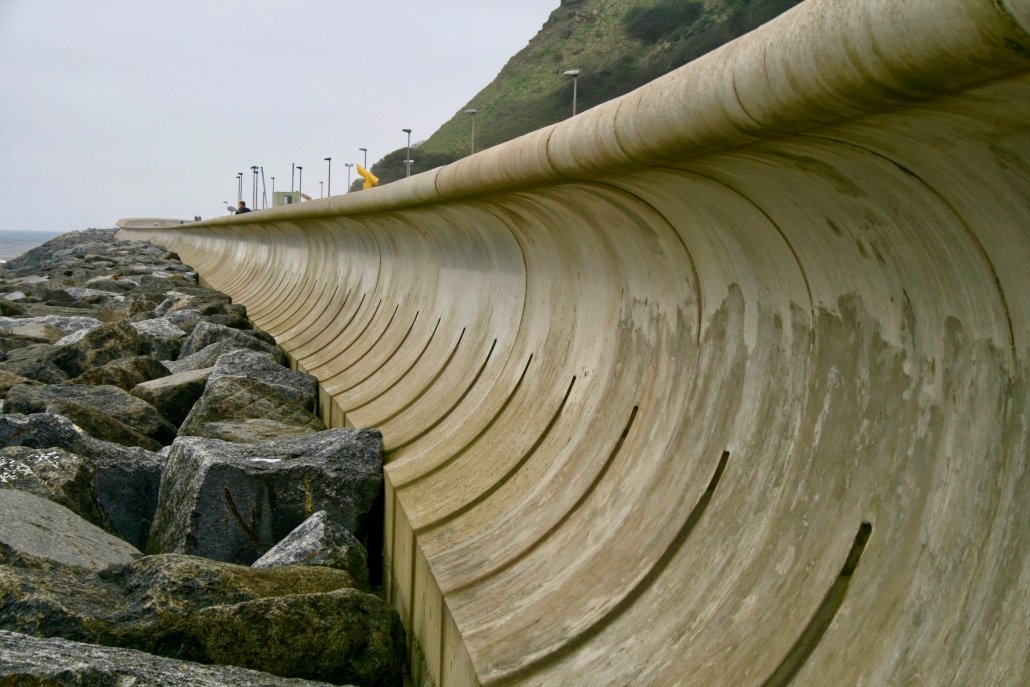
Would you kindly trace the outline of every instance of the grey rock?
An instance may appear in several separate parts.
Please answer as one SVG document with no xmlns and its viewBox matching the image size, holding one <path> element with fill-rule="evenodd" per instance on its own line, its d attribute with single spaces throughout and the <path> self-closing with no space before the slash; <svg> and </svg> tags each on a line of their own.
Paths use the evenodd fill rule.
<svg viewBox="0 0 1030 687">
<path fill-rule="evenodd" d="M 104 527 L 140 549 L 144 548 L 156 507 L 161 477 L 166 458 L 140 448 L 128 447 L 96 439 L 88 435 L 66 418 L 54 414 L 0 415 L 0 445 L 39 448 L 62 448 L 85 459 L 92 475 L 91 484 L 104 516 Z"/>
<path fill-rule="evenodd" d="M 239 330 L 229 327 L 200 321 L 183 344 L 179 354 L 180 359 L 193 355 L 209 345 L 223 341 L 230 341 L 236 344 L 233 348 L 243 348 L 270 353 L 283 363 L 284 359 L 281 351 L 274 345 Z"/>
<path fill-rule="evenodd" d="M 147 356 L 135 356 L 114 360 L 99 367 L 88 370 L 67 383 L 74 385 L 86 384 L 91 385 L 106 385 L 115 386 L 127 391 L 139 384 L 170 375 L 168 370 L 156 360 Z"/>
<path fill-rule="evenodd" d="M 255 379 L 235 377 L 209 378 L 203 393 L 179 428 L 179 435 L 211 437 L 208 424 L 253 419 L 271 420 L 284 425 L 301 427 L 317 431 L 326 429 L 324 424 L 301 403 L 290 397 L 296 395 L 293 389 Z"/>
<path fill-rule="evenodd" d="M 378 687 L 400 687 L 403 683 L 406 658 L 404 629 L 397 614 L 378 598 L 354 589 L 342 589 L 328 593 L 272 597 L 229 605 L 212 606 L 199 610 L 195 617 L 196 638 L 203 648 L 204 658 L 213 662 L 240 665 L 277 674 Z M 280 632 L 291 639 L 287 642 L 268 642 L 268 636 L 280 636 Z"/>
<path fill-rule="evenodd" d="M 161 483 L 159 500 L 149 543 L 150 552 L 178 552 L 249 565 L 318 510 L 326 510 L 332 519 L 358 534 L 382 485 L 382 436 L 377 430 L 332 429 L 303 438 L 274 441 L 255 445 L 235 444 L 213 439 L 179 437 L 173 445 Z"/>
<path fill-rule="evenodd" d="M 0 511 L 5 515 L 0 521 L 0 561 L 9 565 L 49 568 L 55 564 L 97 570 L 116 564 L 124 564 L 142 555 L 137 549 L 86 521 L 65 507 L 35 495 L 12 489 L 0 489 Z"/>
<path fill-rule="evenodd" d="M 165 360 L 161 361 L 171 372 L 175 373 L 214 366 L 220 356 L 242 348 L 233 341 L 229 340 L 223 340 L 208 346 L 193 354 L 174 360 Z"/>
<path fill-rule="evenodd" d="M 252 567 L 260 569 L 293 565 L 325 566 L 346 571 L 364 588 L 368 583 L 368 570 L 367 555 L 363 546 L 349 530 L 330 519 L 327 511 L 319 511 L 306 520 L 254 563 Z"/>
<path fill-rule="evenodd" d="M 210 376 L 211 380 L 226 378 L 247 378 L 261 381 L 287 398 L 292 400 L 310 412 L 314 410 L 315 404 L 318 397 L 318 381 L 314 376 L 282 366 L 272 355 L 249 350 L 241 349 L 223 355 L 218 359 Z"/>
<path fill-rule="evenodd" d="M 3 406 L 4 412 L 25 414 L 45 412 L 48 405 L 55 401 L 65 401 L 88 406 L 126 425 L 142 435 L 150 438 L 162 445 L 170 443 L 176 437 L 176 429 L 153 406 L 117 387 L 108 385 L 97 386 L 85 385 L 53 385 L 39 386 L 17 385 L 8 390 Z"/>
<path fill-rule="evenodd" d="M 0 331 L 8 331 L 13 328 L 31 325 L 48 325 L 65 335 L 79 330 L 92 328 L 102 324 L 96 318 L 81 316 L 66 316 L 49 315 L 45 316 L 15 318 L 7 317 L 0 317 Z"/>
<path fill-rule="evenodd" d="M 11 372 L 4 369 L 2 364 L 0 364 L 0 397 L 5 396 L 11 387 L 23 383 L 32 385 L 39 384 L 39 382 L 34 381 Z"/>
<path fill-rule="evenodd" d="M 151 451 L 161 450 L 162 444 L 138 432 L 130 426 L 98 410 L 90 405 L 65 399 L 55 399 L 46 404 L 44 412 L 66 417 L 92 437 L 126 446 L 135 446 Z"/>
<path fill-rule="evenodd" d="M 61 349 L 56 345 L 40 343 L 24 346 L 11 349 L 6 352 L 6 362 L 10 363 L 23 362 L 49 362 Z"/>
<path fill-rule="evenodd" d="M 77 376 L 89 369 L 102 365 L 115 359 L 143 354 L 145 350 L 145 343 L 142 337 L 130 324 L 123 322 L 114 322 L 96 327 L 88 331 L 81 340 L 64 346 L 53 358 L 51 362 L 65 370 L 71 376 Z"/>
<path fill-rule="evenodd" d="M 161 317 L 130 323 L 141 334 L 152 336 L 166 338 L 181 339 L 187 335 L 185 331 L 177 327 L 166 317 Z"/>
<path fill-rule="evenodd" d="M 263 643 L 281 645 L 285 654 L 308 637 L 297 636 L 311 620 L 312 606 L 337 612 L 315 627 L 328 636 L 366 635 L 370 642 L 350 646 L 336 640 L 333 659 L 344 665 L 377 667 L 386 663 L 379 639 L 388 638 L 387 656 L 403 646 L 403 638 L 395 638 L 398 617 L 375 596 L 349 589 L 350 579 L 344 572 L 327 568 L 294 567 L 260 570 L 186 556 L 164 555 L 143 557 L 96 572 L 74 567 L 56 567 L 50 570 L 0 566 L 0 588 L 3 592 L 4 613 L 0 613 L 0 629 L 146 651 L 172 658 L 254 667 L 253 645 L 242 646 L 234 655 L 221 632 L 251 622 L 262 607 L 249 605 L 264 599 L 276 598 L 267 622 L 259 622 L 255 629 L 263 634 Z M 344 602 L 312 602 L 338 590 L 348 592 Z M 297 669 L 280 659 L 285 675 Z M 219 609 L 206 618 L 199 615 L 206 609 Z M 394 666 L 386 664 L 384 674 Z"/>
<path fill-rule="evenodd" d="M 0 630 L 0 683 L 7 685 L 33 685 L 55 687 L 328 687 L 329 683 L 274 676 L 263 672 L 229 666 L 212 666 L 156 656 L 142 651 L 101 646 L 57 638 L 41 638 Z"/>
<path fill-rule="evenodd" d="M 45 360 L 10 360 L 0 363 L 0 369 L 9 374 L 19 376 L 41 384 L 60 384 L 68 380 L 68 375 L 54 364 Z"/>
<path fill-rule="evenodd" d="M 176 326 L 167 318 L 152 318 L 147 320 L 129 322 L 131 326 L 139 332 L 145 343 L 144 350 L 147 355 L 159 360 L 171 359 L 177 356 L 183 340 L 187 335 L 186 331 Z"/>
<path fill-rule="evenodd" d="M 292 425 L 264 418 L 247 419 L 207 422 L 203 423 L 199 430 L 204 437 L 237 443 L 253 444 L 282 439 L 304 437 L 323 431 L 324 427 L 316 427 L 305 425 Z"/>
<path fill-rule="evenodd" d="M 177 427 L 181 424 L 194 404 L 203 392 L 209 376 L 213 368 L 202 368 L 178 373 L 138 384 L 130 390 L 131 394 L 145 401 L 154 407 L 172 424 Z"/>
<path fill-rule="evenodd" d="M 91 472 L 87 463 L 82 457 L 61 448 L 34 448 L 22 446 L 8 446 L 0 449 L 0 488 L 20 490 L 62 505 L 94 525 L 102 526 L 105 521 L 91 484 Z"/>
</svg>

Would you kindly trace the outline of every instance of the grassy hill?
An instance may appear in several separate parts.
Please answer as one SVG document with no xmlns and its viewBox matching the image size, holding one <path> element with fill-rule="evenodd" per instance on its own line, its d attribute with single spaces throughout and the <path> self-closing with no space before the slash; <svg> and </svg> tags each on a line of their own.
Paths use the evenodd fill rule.
<svg viewBox="0 0 1030 687">
<path fill-rule="evenodd" d="M 418 173 L 469 155 L 472 119 L 464 110 L 476 108 L 476 151 L 507 141 L 571 116 L 573 82 L 564 71 L 579 68 L 577 105 L 580 112 L 630 91 L 702 55 L 772 19 L 802 0 L 563 0 L 533 39 L 503 67 L 495 79 L 463 106 L 412 154 Z M 404 148 L 389 154 L 371 168 L 383 184 L 404 177 Z"/>
</svg>

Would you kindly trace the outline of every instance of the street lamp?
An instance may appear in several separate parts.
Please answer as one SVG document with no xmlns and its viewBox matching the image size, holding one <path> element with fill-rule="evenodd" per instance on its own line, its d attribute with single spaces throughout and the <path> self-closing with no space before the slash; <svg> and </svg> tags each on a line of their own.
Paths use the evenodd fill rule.
<svg viewBox="0 0 1030 687">
<path fill-rule="evenodd" d="M 368 169 L 367 160 L 367 148 L 361 147 L 357 149 L 365 154 L 364 155 L 364 161 L 363 166 L 366 170 Z"/>
<path fill-rule="evenodd" d="M 577 90 L 578 76 L 580 73 L 580 69 L 571 69 L 564 72 L 564 75 L 573 77 L 574 88 L 573 89 L 573 116 L 575 116 L 577 112 Z"/>
<path fill-rule="evenodd" d="M 291 194 L 294 190 L 295 170 L 295 163 L 291 163 L 291 189 L 290 187 Z"/>
<path fill-rule="evenodd" d="M 273 201 L 274 203 L 275 185 L 275 178 L 276 177 L 272 176 L 270 177 L 272 184 Z"/>
<path fill-rule="evenodd" d="M 475 108 L 472 108 L 465 110 L 465 113 L 471 115 L 472 119 L 471 138 L 471 153 L 469 154 L 474 154 L 475 150 L 475 129 L 476 115 L 479 110 Z"/>
<path fill-rule="evenodd" d="M 353 167 L 353 163 L 344 163 L 347 168 L 347 192 L 351 191 L 350 190 L 351 182 L 351 168 Z"/>
<path fill-rule="evenodd" d="M 253 202 L 252 209 L 257 210 L 258 208 L 258 197 L 257 193 L 258 179 L 258 173 L 259 167 L 255 165 L 251 167 L 253 174 Z"/>
<path fill-rule="evenodd" d="M 319 181 L 320 187 L 320 198 L 324 198 L 324 183 L 326 183 L 322 180 Z"/>
<path fill-rule="evenodd" d="M 405 128 L 401 130 L 407 134 L 407 150 L 405 162 L 406 170 L 406 177 L 410 176 L 411 163 L 410 154 L 410 150 L 411 146 L 410 142 L 412 130 L 408 128 Z"/>
<path fill-rule="evenodd" d="M 327 157 L 323 159 L 328 162 L 327 190 L 329 192 L 326 194 L 331 196 L 331 157 Z"/>
<path fill-rule="evenodd" d="M 243 172 L 237 172 L 238 190 L 238 199 L 237 204 L 242 201 L 242 184 Z"/>
<path fill-rule="evenodd" d="M 302 173 L 303 167 L 298 164 L 296 168 L 298 172 L 298 186 L 297 190 L 299 194 L 303 195 L 302 192 L 302 182 L 303 178 Z"/>
</svg>

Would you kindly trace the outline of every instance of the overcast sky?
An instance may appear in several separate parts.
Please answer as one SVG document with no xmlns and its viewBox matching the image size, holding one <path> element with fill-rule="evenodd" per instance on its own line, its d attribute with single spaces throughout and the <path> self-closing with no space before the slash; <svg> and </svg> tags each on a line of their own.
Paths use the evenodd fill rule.
<svg viewBox="0 0 1030 687">
<path fill-rule="evenodd" d="M 369 165 L 407 142 L 401 128 L 412 128 L 412 142 L 425 139 L 495 77 L 500 68 L 535 35 L 560 0 L 0 0 L 0 229 L 69 231 L 89 227 L 109 227 L 122 217 L 209 217 L 224 214 L 224 201 L 236 202 L 236 172 L 245 171 L 244 198 L 251 198 L 251 165 L 264 165 L 269 204 L 273 177 L 277 191 L 289 189 L 292 162 L 303 166 L 303 191 L 318 198 L 320 180 L 327 181 L 327 156 L 332 157 L 332 190 L 335 195 L 346 189 L 346 162 L 363 162 L 358 147 L 367 147 Z"/>
</svg>

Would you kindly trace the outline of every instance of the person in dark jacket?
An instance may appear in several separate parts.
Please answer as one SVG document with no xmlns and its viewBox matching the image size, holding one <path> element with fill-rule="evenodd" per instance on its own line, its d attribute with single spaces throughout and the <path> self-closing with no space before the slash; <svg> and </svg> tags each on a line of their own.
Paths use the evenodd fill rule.
<svg viewBox="0 0 1030 687">
<path fill-rule="evenodd" d="M 247 208 L 245 201 L 239 201 L 238 208 L 234 214 L 242 214 L 251 212 L 251 209 Z"/>
</svg>

